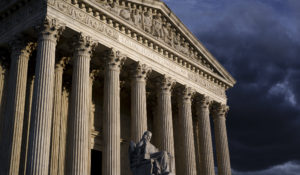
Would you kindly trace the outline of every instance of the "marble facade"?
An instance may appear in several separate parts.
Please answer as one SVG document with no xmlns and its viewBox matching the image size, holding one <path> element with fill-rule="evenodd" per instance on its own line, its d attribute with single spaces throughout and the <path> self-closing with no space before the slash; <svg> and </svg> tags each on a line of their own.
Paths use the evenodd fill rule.
<svg viewBox="0 0 300 175">
<path fill-rule="evenodd" d="M 49 0 L 45 1 L 35 0 L 16 0 L 6 3 L 2 0 L 3 7 L 0 12 L 0 149 L 0 174 L 34 174 L 38 175 L 75 174 L 91 174 L 91 149 L 102 152 L 102 175 L 130 175 L 128 147 L 131 140 L 137 142 L 146 130 L 153 132 L 153 141 L 160 150 L 165 150 L 175 157 L 175 169 L 177 175 L 214 175 L 216 166 L 220 175 L 230 175 L 231 171 L 226 126 L 226 116 L 228 109 L 226 91 L 235 85 L 235 80 L 192 34 L 169 9 L 164 3 L 158 0 Z M 212 139 L 211 120 L 214 129 L 215 143 Z M 217 166 L 214 163 L 214 145 L 216 149 Z"/>
</svg>

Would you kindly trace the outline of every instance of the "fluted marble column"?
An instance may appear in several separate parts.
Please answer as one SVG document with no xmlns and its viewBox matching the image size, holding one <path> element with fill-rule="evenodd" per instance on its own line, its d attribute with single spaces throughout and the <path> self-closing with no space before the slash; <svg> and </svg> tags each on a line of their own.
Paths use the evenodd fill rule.
<svg viewBox="0 0 300 175">
<path fill-rule="evenodd" d="M 8 84 L 7 82 L 8 76 L 7 65 L 6 67 L 3 60 L 1 61 L 0 62 L 0 141 L 1 143 L 2 134 L 2 130 L 4 119 L 4 111 L 6 102 L 5 98 L 6 96 L 6 92 Z"/>
<path fill-rule="evenodd" d="M 3 115 L 2 112 L 4 100 L 3 100 L 5 85 L 6 82 L 5 82 L 7 71 L 5 67 L 1 62 L 0 60 L 0 122 L 4 121 L 2 119 Z M 0 123 L 1 126 L 2 124 L 3 123 Z M 0 131 L 1 133 L 1 130 Z M 0 128 L 1 129 L 1 127 Z"/>
<path fill-rule="evenodd" d="M 218 174 L 221 175 L 231 175 L 231 171 L 230 160 L 228 144 L 227 136 L 226 123 L 226 114 L 229 108 L 225 105 L 218 104 L 214 106 L 213 113 L 213 118 L 215 131 L 216 149 L 217 156 L 218 170 Z"/>
<path fill-rule="evenodd" d="M 96 43 L 89 37 L 80 34 L 78 38 L 78 42 L 75 47 L 74 59 L 72 79 L 72 85 L 71 100 L 70 113 L 71 113 L 69 122 L 68 139 L 70 147 L 68 147 L 68 157 L 67 162 L 68 165 L 67 174 L 76 175 L 80 175 L 88 173 L 88 157 L 89 150 L 88 146 L 89 132 L 89 110 L 90 98 L 89 96 L 90 92 L 89 83 L 90 85 L 89 78 L 90 63 L 92 48 Z"/>
<path fill-rule="evenodd" d="M 66 87 L 64 87 L 62 91 L 62 101 L 61 110 L 60 133 L 59 150 L 58 171 L 58 175 L 63 175 L 65 174 L 66 156 L 66 150 L 67 144 L 66 146 L 67 140 L 67 126 L 68 120 L 69 102 L 69 93 Z"/>
<path fill-rule="evenodd" d="M 165 75 L 159 79 L 157 84 L 158 88 L 157 95 L 157 104 L 158 108 L 157 113 L 158 117 L 156 119 L 158 120 L 156 124 L 157 125 L 159 130 L 160 136 L 158 139 L 159 144 L 159 149 L 166 151 L 172 155 L 175 162 L 174 145 L 173 126 L 171 96 L 171 90 L 173 86 L 175 83 L 175 81 L 169 77 L 166 77 Z M 174 168 L 176 167 L 171 167 Z"/>
<path fill-rule="evenodd" d="M 182 151 L 182 158 L 183 158 L 182 162 L 183 174 L 186 175 L 196 175 L 197 173 L 196 168 L 195 149 L 194 145 L 193 126 L 192 119 L 191 102 L 191 98 L 194 92 L 191 88 L 187 87 L 183 87 L 179 93 L 178 105 L 179 113 L 179 120 L 180 126 L 178 129 L 182 132 L 182 136 L 181 141 L 183 146 Z"/>
<path fill-rule="evenodd" d="M 52 125 L 51 142 L 50 165 L 49 174 L 52 175 L 57 175 L 58 173 L 58 164 L 60 144 L 59 145 L 60 129 L 61 114 L 62 96 L 62 88 L 63 76 L 63 72 L 66 62 L 68 59 L 67 57 L 63 57 L 56 65 L 55 72 L 55 76 L 54 81 L 55 79 L 54 88 L 54 95 L 53 114 Z"/>
<path fill-rule="evenodd" d="M 27 77 L 28 63 L 29 57 L 33 49 L 34 45 L 33 43 L 27 43 L 19 38 L 18 38 L 11 43 L 12 48 L 11 61 L 9 76 L 9 80 L 8 101 L 5 113 L 2 142 L 2 153 L 5 157 L 6 163 L 1 167 L 6 169 L 0 172 L 6 174 L 18 174 L 19 168 L 21 150 L 23 122 L 24 116 L 25 103 L 26 87 Z"/>
<path fill-rule="evenodd" d="M 215 174 L 214 167 L 213 150 L 212 145 L 211 126 L 210 128 L 209 109 L 210 101 L 209 97 L 205 96 L 205 97 L 202 96 L 197 99 L 196 106 L 196 112 L 198 123 L 199 148 L 200 158 L 200 162 L 199 166 L 200 172 L 201 175 L 213 175 Z"/>
<path fill-rule="evenodd" d="M 120 158 L 120 84 L 119 80 L 121 64 L 125 57 L 121 55 L 119 51 L 115 51 L 114 49 L 110 49 L 107 54 L 105 59 L 106 59 L 105 71 L 104 80 L 104 101 L 103 136 L 104 145 L 103 156 L 103 175 L 120 175 L 120 171 L 121 167 Z"/>
<path fill-rule="evenodd" d="M 200 163 L 200 155 L 199 140 L 199 133 L 198 135 L 199 131 L 198 133 L 199 129 L 199 122 L 197 118 L 198 117 L 194 117 L 193 115 L 193 123 L 194 137 L 195 151 L 196 163 L 197 175 L 200 175 L 200 165 L 199 167 Z"/>
<path fill-rule="evenodd" d="M 56 19 L 51 19 L 47 17 L 41 27 L 41 32 L 39 33 L 37 55 L 35 75 L 35 80 L 33 98 L 32 104 L 31 121 L 30 135 L 29 140 L 28 160 L 27 165 L 26 174 L 31 175 L 36 174 L 41 175 L 48 174 L 49 162 L 50 147 L 51 125 L 53 106 L 53 96 L 55 61 L 55 51 L 57 42 L 57 38 L 60 32 L 63 28 L 61 24 Z"/>
<path fill-rule="evenodd" d="M 141 138 L 144 132 L 147 131 L 147 119 L 146 98 L 146 78 L 147 74 L 152 70 L 144 64 L 142 64 L 139 62 L 133 65 L 131 84 L 131 117 L 132 115 L 131 122 L 131 140 L 137 143 Z"/>
<path fill-rule="evenodd" d="M 21 153 L 21 158 L 20 163 L 19 174 L 26 174 L 27 157 L 28 153 L 28 147 L 30 127 L 31 111 L 32 101 L 34 84 L 35 76 L 33 75 L 34 76 L 30 76 L 29 80 L 27 82 L 26 102 L 25 106 L 25 110 L 23 128 L 22 144 Z"/>
<path fill-rule="evenodd" d="M 93 87 L 95 79 L 98 75 L 99 74 L 99 70 L 95 69 L 93 70 L 92 70 L 90 74 L 89 85 L 89 121 L 88 136 L 89 134 L 88 141 L 88 149 L 89 153 L 88 154 L 88 174 L 91 174 L 91 134 L 92 136 L 91 131 L 95 129 L 93 128 L 94 118 L 94 113 L 95 111 L 93 101 Z"/>
</svg>

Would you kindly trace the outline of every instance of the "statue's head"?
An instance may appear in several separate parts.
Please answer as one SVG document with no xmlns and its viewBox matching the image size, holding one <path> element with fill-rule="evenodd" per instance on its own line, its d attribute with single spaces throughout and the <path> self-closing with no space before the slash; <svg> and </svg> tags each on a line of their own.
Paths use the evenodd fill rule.
<svg viewBox="0 0 300 175">
<path fill-rule="evenodd" d="M 145 131 L 147 132 L 144 132 L 143 136 L 142 140 L 143 139 L 148 142 L 150 142 L 152 135 L 153 134 L 149 131 Z"/>
</svg>

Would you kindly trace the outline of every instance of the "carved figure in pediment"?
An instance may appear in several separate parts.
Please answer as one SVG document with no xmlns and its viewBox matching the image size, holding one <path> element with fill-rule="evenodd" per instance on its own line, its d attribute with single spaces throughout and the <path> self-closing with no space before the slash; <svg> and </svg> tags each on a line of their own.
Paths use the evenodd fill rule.
<svg viewBox="0 0 300 175">
<path fill-rule="evenodd" d="M 151 31 L 152 27 L 152 19 L 153 19 L 152 15 L 149 11 L 145 13 L 144 16 L 144 30 L 149 33 L 153 32 Z"/>
<path fill-rule="evenodd" d="M 120 14 L 121 17 L 127 20 L 130 20 L 131 14 L 130 9 L 128 8 L 124 8 L 126 9 L 121 9 Z"/>
<path fill-rule="evenodd" d="M 185 42 L 183 47 L 181 48 L 181 52 L 187 55 L 189 55 L 190 51 L 189 53 L 189 44 L 186 42 Z"/>
<path fill-rule="evenodd" d="M 143 26 L 141 25 L 142 23 L 142 18 L 141 14 L 138 9 L 135 9 L 132 13 L 132 20 L 135 26 L 139 27 Z"/>
<path fill-rule="evenodd" d="M 160 14 L 159 14 L 155 16 L 154 15 L 153 19 L 152 34 L 157 37 L 160 38 L 162 38 L 162 22 Z"/>
<path fill-rule="evenodd" d="M 121 9 L 119 8 L 117 3 L 115 2 L 110 2 L 109 5 L 109 9 L 114 13 L 118 14 L 119 15 Z"/>
<path fill-rule="evenodd" d="M 196 56 L 193 48 L 191 47 L 189 52 L 189 56 L 194 59 L 196 58 Z"/>
<path fill-rule="evenodd" d="M 163 26 L 163 38 L 166 43 L 172 46 L 173 35 L 171 27 L 171 24 L 169 23 L 165 23 Z"/>
<path fill-rule="evenodd" d="M 174 47 L 176 50 L 181 51 L 181 47 L 182 49 L 181 44 L 181 40 L 180 35 L 178 32 L 174 38 Z"/>
</svg>

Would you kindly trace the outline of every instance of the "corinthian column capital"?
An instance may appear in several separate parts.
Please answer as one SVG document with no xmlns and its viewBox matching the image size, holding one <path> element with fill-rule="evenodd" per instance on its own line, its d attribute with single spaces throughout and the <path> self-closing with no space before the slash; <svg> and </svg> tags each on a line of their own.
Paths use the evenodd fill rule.
<svg viewBox="0 0 300 175">
<path fill-rule="evenodd" d="M 53 42 L 57 42 L 59 38 L 59 37 L 62 33 L 65 28 L 65 24 L 54 18 L 47 16 L 40 25 L 36 28 L 39 32 L 41 36 L 39 39 L 43 39 L 52 40 Z"/>
<path fill-rule="evenodd" d="M 209 108 L 210 104 L 211 106 L 212 101 L 210 97 L 208 96 L 202 95 L 196 98 L 196 103 L 198 107 L 205 108 Z"/>
<path fill-rule="evenodd" d="M 179 92 L 180 101 L 183 102 L 191 102 L 191 100 L 195 93 L 195 90 L 190 87 L 189 87 L 185 85 L 184 87 L 183 85 L 183 87 L 179 89 L 178 94 Z"/>
<path fill-rule="evenodd" d="M 56 66 L 56 70 L 61 70 L 62 71 L 69 62 L 71 58 L 69 57 L 61 57 L 61 59 L 57 62 L 55 66 Z"/>
<path fill-rule="evenodd" d="M 147 77 L 152 70 L 149 66 L 146 65 L 141 63 L 142 62 L 137 62 L 133 64 L 131 68 L 132 77 L 137 79 L 146 80 Z"/>
<path fill-rule="evenodd" d="M 75 54 L 80 55 L 82 55 L 90 57 L 92 53 L 93 49 L 94 50 L 98 43 L 97 41 L 93 39 L 89 36 L 87 36 L 82 33 L 79 34 L 74 36 L 74 44 L 73 42 L 75 49 Z"/>
<path fill-rule="evenodd" d="M 12 52 L 12 54 L 17 55 L 22 55 L 28 58 L 32 53 L 32 51 L 36 48 L 37 44 L 32 42 L 28 42 L 22 37 L 24 36 L 16 36 L 9 44 L 11 48 Z"/>
<path fill-rule="evenodd" d="M 105 60 L 108 67 L 105 68 L 108 68 L 116 70 L 120 70 L 121 66 L 123 65 L 125 60 L 127 57 L 127 56 L 123 54 L 119 51 L 114 49 L 115 48 L 110 48 L 110 49 L 106 51 L 105 56 Z"/>
<path fill-rule="evenodd" d="M 99 76 L 100 72 L 100 70 L 98 69 L 93 69 L 90 74 L 90 80 L 93 81 L 94 81 L 95 78 Z"/>
<path fill-rule="evenodd" d="M 221 117 L 226 117 L 226 115 L 229 110 L 229 106 L 228 106 L 224 104 L 216 103 L 218 104 L 214 104 L 212 110 L 213 108 L 212 112 L 214 120 L 215 119 Z"/>
<path fill-rule="evenodd" d="M 171 92 L 172 89 L 176 83 L 176 81 L 170 77 L 169 77 L 165 75 L 162 76 L 157 79 L 157 84 L 159 88 L 160 91 L 167 92 Z"/>
</svg>

